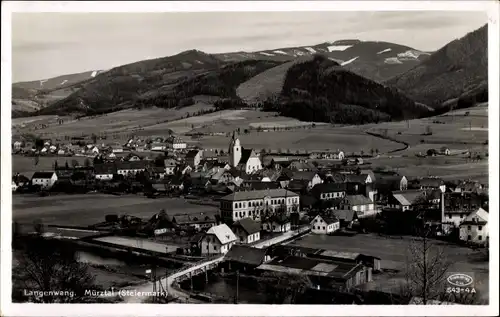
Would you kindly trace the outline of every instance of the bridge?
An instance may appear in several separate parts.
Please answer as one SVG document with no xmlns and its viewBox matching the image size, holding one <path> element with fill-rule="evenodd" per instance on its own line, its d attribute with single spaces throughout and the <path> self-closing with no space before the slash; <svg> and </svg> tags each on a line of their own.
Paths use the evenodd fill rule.
<svg viewBox="0 0 500 317">
<path fill-rule="evenodd" d="M 168 276 L 157 280 L 156 283 L 160 283 L 164 287 L 168 294 L 174 297 L 179 301 L 184 302 L 197 303 L 201 301 L 191 298 L 190 294 L 183 291 L 173 286 L 174 283 L 178 283 L 197 275 L 205 273 L 206 275 L 206 279 L 208 279 L 208 271 L 218 266 L 218 264 L 224 261 L 224 255 L 221 255 L 215 258 L 207 259 L 191 264 L 190 266 L 181 268 L 175 271 Z M 294 239 L 309 233 L 311 228 L 309 226 L 305 226 L 298 229 L 284 233 L 276 237 L 253 244 L 252 247 L 263 249 L 276 244 L 291 242 Z M 144 284 L 125 288 L 125 290 L 134 290 L 138 292 L 151 292 L 153 289 L 153 282 L 149 282 Z M 147 299 L 147 296 L 132 296 L 124 298 L 124 303 L 140 303 Z"/>
</svg>

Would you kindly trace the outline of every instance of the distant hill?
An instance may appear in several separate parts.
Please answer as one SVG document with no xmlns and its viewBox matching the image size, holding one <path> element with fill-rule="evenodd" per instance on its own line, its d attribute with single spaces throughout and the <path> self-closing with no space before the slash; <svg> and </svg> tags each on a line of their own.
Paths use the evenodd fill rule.
<svg viewBox="0 0 500 317">
<path fill-rule="evenodd" d="M 428 105 L 436 109 L 452 106 L 460 103 L 464 106 L 470 106 L 470 101 L 477 98 L 479 102 L 487 101 L 488 65 L 488 39 L 487 24 L 457 40 L 452 41 L 410 70 L 387 80 L 385 84 L 399 89 L 414 100 Z"/>
<path fill-rule="evenodd" d="M 263 59 L 281 61 L 291 61 L 297 58 L 313 55 L 319 53 L 337 62 L 352 71 L 367 78 L 377 81 L 383 81 L 400 74 L 412 68 L 427 57 L 430 53 L 417 50 L 407 46 L 386 42 L 351 40 L 341 40 L 333 42 L 327 42 L 315 45 L 284 48 L 254 52 L 241 52 L 214 54 L 220 59 L 224 61 L 239 61 L 251 59 Z"/>
<path fill-rule="evenodd" d="M 263 101 L 262 105 L 265 110 L 276 111 L 283 115 L 305 121 L 328 122 L 334 123 L 355 124 L 394 120 L 408 119 L 430 114 L 429 109 L 416 103 L 394 89 L 390 88 L 371 80 L 358 75 L 346 69 L 336 62 L 323 55 L 316 55 L 312 58 L 290 65 L 286 71 L 281 90 L 278 94 Z"/>
<path fill-rule="evenodd" d="M 226 63 L 209 54 L 194 50 L 190 50 L 173 56 L 138 62 L 114 68 L 85 83 L 82 88 L 63 99 L 39 111 L 38 114 L 70 113 L 93 114 L 115 111 L 131 107 L 144 107 L 155 106 L 168 108 L 188 106 L 194 103 L 192 98 L 198 95 L 207 95 L 221 97 L 236 97 L 236 86 L 263 71 L 280 64 L 276 61 L 257 61 L 253 60 L 236 63 Z"/>
</svg>

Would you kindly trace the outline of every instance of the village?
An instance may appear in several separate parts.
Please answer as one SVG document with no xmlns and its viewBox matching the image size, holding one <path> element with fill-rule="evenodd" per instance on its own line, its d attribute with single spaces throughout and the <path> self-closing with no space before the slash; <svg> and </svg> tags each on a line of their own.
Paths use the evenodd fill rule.
<svg viewBox="0 0 500 317">
<path fill-rule="evenodd" d="M 77 196 L 110 195 L 117 200 L 139 195 L 163 207 L 149 211 L 150 219 L 138 212 L 133 215 L 123 212 L 116 214 L 102 212 L 99 221 L 86 221 L 68 226 L 64 221 L 45 224 L 44 235 L 61 239 L 79 239 L 104 248 L 123 249 L 156 258 L 163 258 L 183 263 L 180 274 L 163 277 L 154 274 L 153 285 L 164 283 L 170 294 L 176 294 L 175 300 L 192 302 L 225 300 L 203 289 L 196 291 L 197 284 L 208 284 L 210 270 L 215 268 L 227 275 L 236 272 L 252 284 L 252 275 L 268 271 L 310 276 L 313 289 L 352 292 L 361 289 L 373 291 L 381 271 L 391 269 L 384 266 L 386 250 L 359 247 L 374 242 L 364 242 L 367 236 L 418 236 L 425 230 L 427 237 L 474 249 L 488 247 L 488 186 L 475 181 L 458 179 L 453 182 L 430 176 L 410 178 L 395 172 L 372 170 L 367 158 L 378 154 L 350 157 L 341 150 L 306 153 L 270 153 L 244 148 L 236 131 L 231 134 L 227 149 L 205 149 L 189 146 L 178 136 L 142 138 L 132 137 L 124 144 L 105 144 L 94 138 L 84 140 L 78 139 L 67 145 L 54 144 L 49 140 L 17 141 L 12 144 L 13 153 L 33 158 L 35 166 L 40 158 L 54 158 L 52 169 L 36 170 L 30 178 L 20 174 L 13 175 L 12 188 L 14 199 L 25 197 L 36 205 L 36 200 L 61 199 L 61 195 Z M 201 208 L 188 212 L 170 207 L 176 198 Z M 13 220 L 27 225 L 22 210 L 14 211 Z M 444 148 L 432 155 L 449 155 L 449 150 Z M 62 157 L 66 164 L 57 164 Z M 151 282 L 142 286 L 151 289 Z"/>
</svg>

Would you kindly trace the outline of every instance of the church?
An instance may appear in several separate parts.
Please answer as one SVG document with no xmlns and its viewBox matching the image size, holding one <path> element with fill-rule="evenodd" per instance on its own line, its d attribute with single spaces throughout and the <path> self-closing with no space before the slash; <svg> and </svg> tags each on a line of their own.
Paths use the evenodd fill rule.
<svg viewBox="0 0 500 317">
<path fill-rule="evenodd" d="M 239 169 L 244 171 L 248 174 L 251 174 L 257 171 L 262 169 L 261 161 L 258 154 L 252 149 L 246 149 L 242 147 L 239 140 L 233 131 L 233 133 L 229 147 L 229 157 L 231 166 Z"/>
</svg>

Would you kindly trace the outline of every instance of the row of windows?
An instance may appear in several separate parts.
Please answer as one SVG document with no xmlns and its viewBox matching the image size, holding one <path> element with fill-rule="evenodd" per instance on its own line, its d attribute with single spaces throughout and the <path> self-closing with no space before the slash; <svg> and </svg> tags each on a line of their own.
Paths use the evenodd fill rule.
<svg viewBox="0 0 500 317">
<path fill-rule="evenodd" d="M 478 226 L 478 231 L 481 231 L 482 230 L 482 226 Z M 469 232 L 471 230 L 471 226 L 469 225 L 467 229 L 468 229 Z"/>
<path fill-rule="evenodd" d="M 323 193 L 320 195 L 324 198 L 330 198 L 343 197 L 345 193 L 343 192 L 336 192 L 332 193 Z"/>
<path fill-rule="evenodd" d="M 261 199 L 261 201 L 239 202 L 234 203 L 234 208 L 237 209 L 251 207 L 259 207 L 263 206 L 263 202 Z M 272 206 L 273 205 L 285 204 L 285 199 L 283 198 L 281 199 L 272 199 L 270 200 Z M 233 203 L 229 202 L 221 202 L 221 207 L 225 209 L 229 209 L 232 207 Z M 288 204 L 293 204 L 291 203 L 297 204 L 298 202 L 298 198 L 288 198 Z M 266 201 L 266 206 L 270 205 L 269 204 L 269 201 Z"/>
<path fill-rule="evenodd" d="M 468 235 L 467 240 L 472 240 L 472 239 L 471 235 Z M 483 240 L 482 239 L 482 235 L 479 235 L 478 238 L 479 241 Z"/>
</svg>

